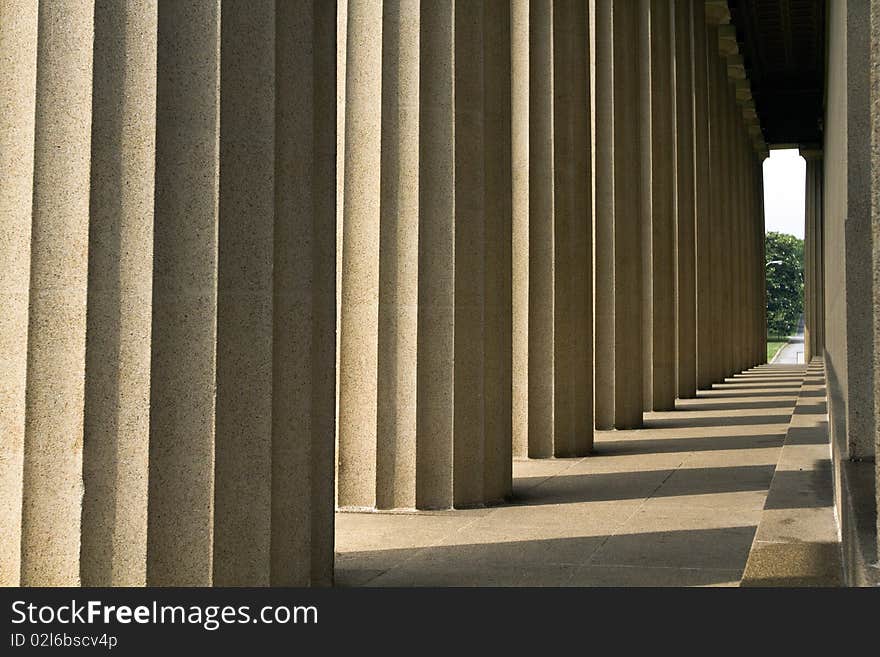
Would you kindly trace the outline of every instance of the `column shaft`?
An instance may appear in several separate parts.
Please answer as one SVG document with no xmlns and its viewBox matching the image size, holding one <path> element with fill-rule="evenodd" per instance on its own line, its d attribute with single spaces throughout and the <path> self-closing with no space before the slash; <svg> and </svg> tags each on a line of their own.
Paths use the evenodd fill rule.
<svg viewBox="0 0 880 657">
<path fill-rule="evenodd" d="M 641 0 L 642 22 L 642 47 L 646 49 L 642 57 L 641 122 L 642 157 L 641 161 L 643 256 L 642 280 L 644 299 L 643 313 L 644 393 L 644 410 L 674 410 L 676 396 L 675 375 L 676 358 L 675 295 L 676 260 L 675 253 L 676 231 L 675 213 L 676 169 L 675 136 L 675 108 L 673 70 L 675 64 L 670 4 L 664 0 Z"/>
<path fill-rule="evenodd" d="M 59 586 L 80 584 L 80 546 L 87 271 L 88 261 L 90 142 L 92 87 L 93 2 L 86 1 L 72 4 L 40 3 L 38 32 L 30 282 L 21 552 L 21 584 L 27 586 Z"/>
<path fill-rule="evenodd" d="M 350 2 L 347 63 L 343 262 L 340 352 L 339 505 L 354 508 L 444 508 L 497 502 L 509 493 L 511 477 L 511 363 L 510 16 L 508 7 L 495 3 L 394 3 Z"/>
<path fill-rule="evenodd" d="M 377 431 L 377 384 L 379 332 L 378 319 L 380 251 L 380 187 L 382 131 L 382 94 L 383 4 L 367 0 L 350 0 L 348 7 L 348 29 L 347 36 L 344 201 L 340 332 L 338 505 L 369 508 L 376 506 Z M 394 12 L 389 15 L 389 22 L 394 23 Z"/>
<path fill-rule="evenodd" d="M 614 226 L 615 209 L 614 186 L 614 60 L 613 15 L 611 0 L 595 0 L 594 28 L 595 32 L 595 115 L 593 123 L 595 131 L 595 202 L 593 214 L 593 228 L 595 243 L 593 290 L 595 303 L 594 334 L 595 363 L 594 368 L 594 421 L 596 429 L 612 429 L 615 423 L 614 405 L 615 401 L 615 287 Z"/>
<path fill-rule="evenodd" d="M 150 341 L 152 310 L 154 171 L 155 143 L 157 5 L 151 2 L 96 0 L 92 132 L 89 264 L 84 435 L 84 493 L 82 513 L 82 583 L 87 586 L 143 586 L 146 582 L 147 518 L 150 397 Z"/>
<path fill-rule="evenodd" d="M 675 162 L 676 298 L 676 396 L 680 398 L 695 397 L 697 388 L 697 323 L 696 238 L 697 217 L 696 210 L 696 145 L 694 102 L 695 97 L 693 32 L 694 0 L 678 0 L 673 7 L 673 26 L 675 55 L 674 66 L 675 140 Z"/>
<path fill-rule="evenodd" d="M 530 4 L 530 23 L 518 27 L 529 30 L 529 108 L 527 112 L 529 140 L 524 156 L 528 158 L 528 173 L 515 183 L 528 186 L 528 260 L 516 266 L 528 270 L 528 324 L 524 330 L 528 343 L 527 385 L 528 409 L 527 443 L 520 443 L 518 455 L 536 457 L 586 455 L 592 446 L 592 313 L 590 276 L 592 255 L 589 225 L 590 191 L 585 182 L 590 178 L 588 71 L 588 49 L 578 45 L 587 43 L 587 3 L 582 0 L 557 0 L 552 3 Z M 517 125 L 523 124 L 523 117 L 516 117 Z"/>
<path fill-rule="evenodd" d="M 5 3 L 0 20 L 0 94 L 4 105 L 0 117 L 0 269 L 3 273 L 0 288 L 0 391 L 0 502 L 0 586 L 19 586 L 21 572 L 21 551 L 22 495 L 25 437 L 29 290 L 31 255 L 31 211 L 33 196 L 34 144 L 38 33 L 38 4 L 32 3 Z"/>
<path fill-rule="evenodd" d="M 697 370 L 697 388 L 702 389 L 709 388 L 713 379 L 713 358 L 716 345 L 714 334 L 713 285 L 713 244 L 712 237 L 714 210 L 711 170 L 714 163 L 712 135 L 714 131 L 710 90 L 715 71 L 708 66 L 708 54 L 705 3 L 701 0 L 693 0 L 693 10 L 691 28 L 691 40 L 693 52 L 694 92 L 694 125 L 695 216 L 696 220 L 695 259 Z"/>
<path fill-rule="evenodd" d="M 633 3 L 617 3 L 613 7 L 614 156 L 612 163 L 614 175 L 614 333 L 615 337 L 614 424 L 619 430 L 641 426 L 643 409 L 642 370 L 642 261 L 641 236 L 642 205 L 641 184 L 638 191 L 632 177 L 634 171 L 639 171 L 643 156 L 640 134 L 640 70 L 648 64 L 647 54 L 639 37 L 639 7 Z"/>
<path fill-rule="evenodd" d="M 147 578 L 149 585 L 208 586 L 212 584 L 215 395 L 217 323 L 218 214 L 220 23 L 219 2 L 197 4 L 161 3 L 158 16 L 153 307 L 151 355 L 151 388 Z M 180 353 L 187 353 L 187 367 L 180 367 Z"/>
</svg>

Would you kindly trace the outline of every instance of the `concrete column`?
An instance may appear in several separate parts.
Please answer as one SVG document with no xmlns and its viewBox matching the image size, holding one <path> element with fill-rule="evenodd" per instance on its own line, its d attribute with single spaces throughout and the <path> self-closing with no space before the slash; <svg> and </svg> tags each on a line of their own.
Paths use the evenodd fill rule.
<svg viewBox="0 0 880 657">
<path fill-rule="evenodd" d="M 511 92 L 512 200 L 512 323 L 512 450 L 515 457 L 528 456 L 529 446 L 529 302 L 530 280 L 528 263 L 530 258 L 529 239 L 530 221 L 530 117 L 531 95 L 530 58 L 533 51 L 530 40 L 531 30 L 530 24 L 531 2 L 511 2 Z"/>
<path fill-rule="evenodd" d="M 814 264 L 814 256 L 813 252 L 815 236 L 814 231 L 814 223 L 815 213 L 814 209 L 813 180 L 816 171 L 811 165 L 811 159 L 806 158 L 809 154 L 802 150 L 801 154 L 807 162 L 806 166 L 805 195 L 805 227 L 804 250 L 804 314 L 805 318 L 804 337 L 804 354 L 805 362 L 809 363 L 815 354 L 813 343 L 813 336 L 815 324 L 814 309 L 814 287 L 816 283 L 813 270 Z"/>
<path fill-rule="evenodd" d="M 333 407 L 334 241 L 335 55 L 335 9 L 329 5 L 224 9 L 221 28 L 219 2 L 195 4 L 161 3 L 158 14 L 156 173 L 147 583 L 159 585 L 283 585 L 328 584 L 332 579 L 332 437 Z M 180 367 L 180 353 L 188 354 L 188 367 Z"/>
<path fill-rule="evenodd" d="M 714 209 L 711 182 L 711 165 L 715 162 L 712 156 L 711 125 L 710 83 L 714 78 L 714 69 L 710 70 L 708 63 L 706 6 L 704 0 L 693 0 L 690 32 L 693 55 L 694 91 L 693 95 L 694 109 L 693 123 L 694 147 L 695 236 L 696 352 L 697 388 L 708 389 L 713 381 L 713 360 L 715 352 L 713 297 L 713 259 L 712 236 Z"/>
<path fill-rule="evenodd" d="M 805 278 L 804 297 L 806 325 L 805 330 L 805 358 L 810 359 L 815 356 L 823 355 L 824 347 L 822 337 L 824 322 L 822 266 L 821 222 L 822 210 L 821 187 L 822 154 L 820 150 L 812 149 L 802 149 L 801 154 L 806 161 L 806 180 L 805 201 L 806 223 L 804 254 L 805 264 Z"/>
<path fill-rule="evenodd" d="M 273 235 L 272 399 L 270 584 L 274 586 L 327 586 L 333 582 L 334 511 L 335 339 L 335 164 L 336 124 L 334 110 L 336 95 L 336 15 L 334 4 L 314 2 L 302 6 L 288 2 L 277 6 L 275 24 L 275 215 Z"/>
<path fill-rule="evenodd" d="M 708 320 L 710 341 L 708 359 L 710 364 L 707 386 L 725 378 L 729 343 L 727 308 L 729 277 L 727 253 L 728 239 L 727 229 L 728 197 L 728 185 L 727 116 L 725 111 L 727 70 L 726 62 L 719 52 L 718 26 L 730 21 L 726 0 L 705 0 L 707 74 L 709 91 L 709 117 L 710 181 L 711 197 L 709 213 L 711 227 L 708 254 L 708 263 L 712 270 L 708 304 L 710 311 Z"/>
<path fill-rule="evenodd" d="M 212 582 L 215 399 L 217 320 L 217 208 L 219 153 L 219 2 L 193 4 L 161 3 L 158 15 L 153 313 L 151 355 L 151 388 L 147 580 L 150 585 L 210 586 Z M 179 367 L 179 353 L 187 353 L 188 367 Z"/>
<path fill-rule="evenodd" d="M 674 72 L 674 52 L 671 5 L 664 0 L 641 0 L 641 45 L 644 49 L 641 74 L 641 137 L 643 149 L 641 159 L 643 255 L 642 281 L 644 300 L 643 312 L 644 410 L 672 410 L 675 406 L 676 329 L 675 325 L 676 233 L 675 210 L 676 175 Z"/>
<path fill-rule="evenodd" d="M 718 289 L 720 337 L 718 348 L 721 356 L 720 367 L 717 376 L 720 381 L 733 374 L 734 336 L 733 326 L 734 310 L 733 304 L 734 272 L 734 260 L 732 250 L 734 205 L 735 173 L 733 153 L 733 130 L 732 117 L 733 113 L 726 58 L 721 56 L 718 78 L 719 88 L 719 176 L 718 183 L 720 218 L 720 239 L 717 245 L 719 258 L 718 265 L 721 274 Z"/>
<path fill-rule="evenodd" d="M 25 440 L 29 288 L 31 256 L 31 206 L 33 197 L 35 92 L 37 71 L 38 4 L 31 3 L 5 3 L 0 11 L 0 96 L 4 99 L 0 114 L 0 269 L 3 273 L 0 286 L 0 389 L 0 501 L 0 586 L 16 586 L 20 585 L 21 565 L 22 492 Z"/>
<path fill-rule="evenodd" d="M 697 326 L 696 233 L 697 225 L 696 202 L 696 133 L 694 121 L 694 57 L 693 36 L 694 0 L 678 0 L 673 8 L 674 71 L 675 139 L 675 176 L 676 276 L 675 283 L 676 313 L 675 317 L 676 335 L 676 396 L 680 398 L 695 398 L 697 386 Z"/>
<path fill-rule="evenodd" d="M 593 228 L 595 247 L 593 284 L 594 304 L 594 425 L 596 429 L 610 429 L 614 427 L 615 373 L 614 361 L 615 339 L 614 312 L 615 299 L 614 216 L 615 209 L 614 186 L 614 82 L 613 60 L 614 52 L 612 1 L 608 0 L 594 0 L 595 14 L 593 18 L 595 51 L 594 80 L 595 97 L 594 101 L 595 115 L 592 125 L 595 143 L 594 161 L 595 165 L 594 178 L 595 198 L 593 214 Z"/>
<path fill-rule="evenodd" d="M 595 249 L 596 365 L 595 376 L 597 428 L 633 428 L 641 425 L 643 401 L 642 311 L 641 186 L 631 174 L 641 168 L 640 109 L 640 69 L 648 63 L 639 38 L 640 9 L 635 3 L 615 3 L 608 0 L 596 0 L 596 172 Z"/>
<path fill-rule="evenodd" d="M 871 5 L 870 61 L 871 65 L 870 84 L 871 150 L 871 198 L 873 279 L 874 301 L 873 324 L 874 345 L 880 344 L 880 289 L 880 4 L 875 0 Z M 874 408 L 880 408 L 880 351 L 875 345 L 873 362 L 874 380 Z M 875 475 L 875 494 L 880 490 L 880 463 L 875 460 L 876 464 Z M 875 426 L 875 455 L 880 453 L 880 433 Z M 880 523 L 877 523 L 878 530 L 877 534 L 878 546 L 880 546 Z M 878 516 L 880 520 L 880 505 L 877 505 Z M 824 246 L 824 221 L 823 223 L 823 248 Z M 824 293 L 824 275 L 823 277 L 823 295 Z"/>
<path fill-rule="evenodd" d="M 180 3 L 145 0 L 5 5 L 0 19 L 4 105 L 0 127 L 1 200 L 4 214 L 0 255 L 4 269 L 0 339 L 23 355 L 3 365 L 0 571 L 4 585 L 311 585 L 332 583 L 333 551 L 334 295 L 335 6 L 327 4 L 246 7 L 230 2 L 220 22 L 220 2 Z"/>
<path fill-rule="evenodd" d="M 37 50 L 32 219 L 21 538 L 21 584 L 25 586 L 52 586 L 77 585 L 80 581 L 80 540 L 83 440 L 83 416 L 89 217 L 89 185 L 92 84 L 93 2 L 87 1 L 70 4 L 40 3 Z"/>
<path fill-rule="evenodd" d="M 96 0 L 93 96 L 88 301 L 86 348 L 81 568 L 83 586 L 144 586 L 146 579 L 150 389 L 150 357 L 153 257 L 153 221 L 155 145 L 157 6 L 155 2 Z"/>
<path fill-rule="evenodd" d="M 516 331 L 526 337 L 526 364 L 515 370 L 515 389 L 525 387 L 527 411 L 516 413 L 517 430 L 516 455 L 526 457 L 574 456 L 588 454 L 592 445 L 592 318 L 590 277 L 592 257 L 589 225 L 590 191 L 585 182 L 590 180 L 588 65 L 586 1 L 580 0 L 559 0 L 534 4 L 514 3 L 515 10 L 524 14 L 515 19 L 514 50 L 528 48 L 528 70 L 518 70 L 518 74 L 527 76 L 525 82 L 513 81 L 528 94 L 528 103 L 517 101 L 514 125 L 528 136 L 515 142 L 522 151 L 513 155 L 518 162 L 526 162 L 527 169 L 514 178 L 518 225 L 527 238 L 526 248 L 516 253 L 527 258 L 514 264 L 515 271 L 525 271 L 514 290 L 514 299 L 529 310 L 516 316 L 527 323 Z"/>
<path fill-rule="evenodd" d="M 511 264 L 510 25 L 510 8 L 507 3 L 456 3 L 454 10 L 454 61 L 474 64 L 454 67 L 455 163 L 454 192 L 454 251 L 445 268 L 454 272 L 454 350 L 450 355 L 454 364 L 453 504 L 459 508 L 503 501 L 510 493 L 512 482 L 511 425 Z"/>
<path fill-rule="evenodd" d="M 346 74 L 345 164 L 344 177 L 342 273 L 340 331 L 338 505 L 370 508 L 376 506 L 377 428 L 377 388 L 379 329 L 378 325 L 381 188 L 383 5 L 378 2 L 351 0 L 348 7 Z M 400 14 L 389 13 L 389 22 L 395 26 L 400 22 L 393 19 Z"/>
<path fill-rule="evenodd" d="M 452 3 L 350 2 L 348 7 L 348 29 L 339 418 L 339 506 L 350 508 L 444 508 L 496 502 L 509 494 L 511 479 L 511 368 L 510 9 L 499 4 L 471 3 L 454 8 Z M 470 63 L 456 68 L 455 61 Z"/>
</svg>

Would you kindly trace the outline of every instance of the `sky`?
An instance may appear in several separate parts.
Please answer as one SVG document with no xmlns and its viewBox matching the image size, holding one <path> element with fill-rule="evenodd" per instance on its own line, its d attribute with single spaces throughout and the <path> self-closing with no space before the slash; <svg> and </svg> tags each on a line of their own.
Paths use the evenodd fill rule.
<svg viewBox="0 0 880 657">
<path fill-rule="evenodd" d="M 797 149 L 770 150 L 770 157 L 764 160 L 763 169 L 766 231 L 773 231 L 791 234 L 803 239 L 804 235 L 805 209 L 804 203 L 806 166 Z"/>
</svg>

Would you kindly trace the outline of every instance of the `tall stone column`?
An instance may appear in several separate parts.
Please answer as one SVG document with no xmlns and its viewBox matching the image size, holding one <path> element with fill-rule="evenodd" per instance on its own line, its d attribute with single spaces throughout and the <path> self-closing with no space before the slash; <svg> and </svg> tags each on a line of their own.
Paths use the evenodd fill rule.
<svg viewBox="0 0 880 657">
<path fill-rule="evenodd" d="M 348 8 L 344 216 L 340 356 L 338 505 L 350 508 L 444 508 L 497 502 L 509 493 L 511 478 L 511 367 L 510 12 L 500 3 L 438 3 L 350 1 Z"/>
<path fill-rule="evenodd" d="M 58 586 L 79 584 L 81 508 L 83 464 L 83 418 L 89 219 L 89 185 L 92 84 L 93 2 L 68 3 L 41 2 L 39 6 L 36 67 L 33 191 L 31 215 L 31 248 L 21 535 L 21 584 L 27 586 Z"/>
<path fill-rule="evenodd" d="M 303 585 L 332 583 L 333 544 L 334 290 L 335 7 L 326 3 L 223 5 L 217 0 L 194 3 L 97 0 L 73 3 L 43 2 L 4 6 L 0 32 L 5 103 L 0 132 L 3 210 L 13 209 L 15 221 L 3 222 L 2 261 L 10 275 L 0 336 L 27 356 L 2 366 L 12 385 L 3 402 L 3 470 L 3 537 L 0 561 L 3 583 L 29 585 Z M 9 45 L 7 27 L 14 29 L 17 47 Z"/>
<path fill-rule="evenodd" d="M 727 254 L 728 236 L 728 175 L 729 171 L 726 109 L 727 69 L 726 62 L 719 52 L 719 25 L 729 23 L 729 13 L 726 0 L 705 0 L 707 74 L 709 93 L 709 124 L 710 180 L 711 198 L 709 212 L 711 227 L 707 264 L 712 269 L 708 303 L 710 310 L 708 322 L 711 343 L 708 348 L 711 352 L 708 385 L 723 380 L 727 373 L 727 359 L 729 344 L 727 308 L 729 277 Z"/>
<path fill-rule="evenodd" d="M 146 582 L 147 514 L 150 399 L 150 352 L 152 300 L 157 28 L 157 6 L 155 2 L 96 0 L 92 122 L 89 267 L 86 349 L 81 567 L 82 583 L 87 586 L 143 586 Z"/>
<path fill-rule="evenodd" d="M 721 52 L 726 56 L 727 70 L 727 104 L 729 115 L 729 156 L 730 174 L 728 183 L 730 202 L 728 251 L 729 255 L 730 289 L 729 317 L 730 353 L 727 375 L 747 369 L 744 356 L 745 348 L 747 310 L 745 295 L 745 269 L 746 255 L 742 224 L 745 210 L 745 200 L 743 190 L 744 175 L 742 157 L 742 113 L 736 84 L 745 80 L 746 74 L 739 52 L 735 29 L 731 24 L 720 27 L 719 44 Z"/>
<path fill-rule="evenodd" d="M 640 8 L 639 4 L 596 0 L 596 83 L 596 140 L 595 277 L 595 415 L 597 428 L 635 428 L 642 423 L 643 397 L 641 234 L 641 185 L 632 174 L 641 168 L 640 109 L 640 69 L 648 63 L 639 38 Z"/>
<path fill-rule="evenodd" d="M 153 326 L 151 346 L 151 389 L 147 582 L 157 585 L 209 586 L 212 582 L 213 485 L 217 319 L 217 174 L 219 163 L 219 3 L 209 2 L 190 5 L 163 3 L 158 12 L 156 147 L 153 304 Z M 188 356 L 188 367 L 179 368 L 178 355 L 184 349 Z"/>
<path fill-rule="evenodd" d="M 712 152 L 712 110 L 710 86 L 714 78 L 714 70 L 709 68 L 708 33 L 708 17 L 704 0 L 693 0 L 693 9 L 690 33 L 693 53 L 694 91 L 694 124 L 695 226 L 696 348 L 697 389 L 705 389 L 710 387 L 714 379 L 714 360 L 716 344 L 714 320 L 714 306 L 713 231 L 715 203 L 713 195 L 711 168 L 715 161 Z"/>
<path fill-rule="evenodd" d="M 675 113 L 675 168 L 676 294 L 676 396 L 680 398 L 694 398 L 697 388 L 697 294 L 696 237 L 697 233 L 696 190 L 696 151 L 694 61 L 693 26 L 694 17 L 694 0 L 678 0 L 673 8 L 674 74 L 673 82 Z"/>
<path fill-rule="evenodd" d="M 642 147 L 641 170 L 643 253 L 642 281 L 644 300 L 642 312 L 643 330 L 644 410 L 672 410 L 675 406 L 676 331 L 675 320 L 676 259 L 675 254 L 676 231 L 675 210 L 676 176 L 675 109 L 673 74 L 675 47 L 673 41 L 672 8 L 667 0 L 641 0 L 641 45 L 643 49 L 641 77 L 641 135 Z"/>
<path fill-rule="evenodd" d="M 514 390 L 525 396 L 525 408 L 514 413 L 515 455 L 523 457 L 577 456 L 589 453 L 592 446 L 592 295 L 591 284 L 592 245 L 590 219 L 589 71 L 587 2 L 583 0 L 557 0 L 538 3 L 513 3 L 513 50 L 519 63 L 513 79 L 517 94 L 526 94 L 514 100 L 515 163 L 523 169 L 514 174 L 514 217 L 518 260 L 514 262 L 515 279 L 513 293 L 517 309 L 515 333 L 524 344 L 515 348 L 520 360 L 514 370 Z"/>
<path fill-rule="evenodd" d="M 156 187 L 147 584 L 260 585 L 326 584 L 332 580 L 334 240 L 335 56 L 335 9 L 322 3 L 252 7 L 224 4 L 222 26 L 219 2 L 195 4 L 161 3 L 158 14 Z M 189 367 L 179 367 L 180 353 L 189 354 Z"/>
<path fill-rule="evenodd" d="M 822 259 L 821 228 L 822 206 L 821 191 L 822 151 L 815 149 L 801 149 L 801 154 L 806 161 L 805 222 L 804 268 L 805 272 L 804 300 L 805 306 L 805 358 L 809 362 L 812 358 L 823 354 L 822 331 L 824 323 L 824 315 L 822 299 Z"/>
<path fill-rule="evenodd" d="M 814 265 L 813 249 L 814 241 L 814 223 L 815 213 L 813 205 L 814 201 L 813 190 L 813 180 L 816 170 L 812 167 L 805 151 L 801 149 L 801 155 L 807 160 L 805 182 L 805 223 L 804 256 L 804 354 L 805 362 L 809 363 L 814 355 L 813 336 L 815 324 L 813 299 L 815 282 L 813 269 Z"/>
<path fill-rule="evenodd" d="M 0 308 L 0 389 L 0 458 L 0 550 L 0 586 L 19 586 L 21 570 L 22 489 L 25 445 L 29 290 L 31 255 L 31 204 L 33 199 L 35 114 L 38 29 L 38 3 L 5 3 L 0 11 L 0 96 L 4 99 L 0 114 L 0 272 Z"/>
</svg>

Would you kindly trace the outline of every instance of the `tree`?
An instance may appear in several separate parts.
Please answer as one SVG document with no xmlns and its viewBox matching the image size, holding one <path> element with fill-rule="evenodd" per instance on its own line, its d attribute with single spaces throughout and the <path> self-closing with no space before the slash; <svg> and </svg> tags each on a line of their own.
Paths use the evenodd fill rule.
<svg viewBox="0 0 880 657">
<path fill-rule="evenodd" d="M 777 232 L 768 232 L 765 237 L 767 313 L 768 332 L 777 336 L 788 336 L 795 329 L 803 311 L 803 263 L 804 241 L 794 236 Z"/>
</svg>

